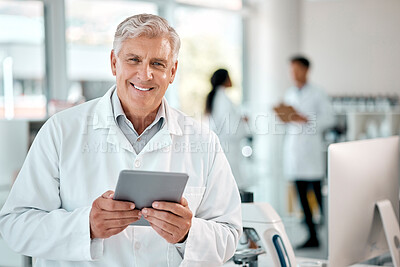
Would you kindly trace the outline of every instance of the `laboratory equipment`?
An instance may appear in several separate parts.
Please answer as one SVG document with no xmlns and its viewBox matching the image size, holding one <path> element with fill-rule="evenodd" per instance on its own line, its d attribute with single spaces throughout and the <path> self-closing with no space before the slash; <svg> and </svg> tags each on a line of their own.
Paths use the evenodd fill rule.
<svg viewBox="0 0 400 267">
<path fill-rule="evenodd" d="M 257 258 L 251 257 L 251 252 L 258 256 L 262 254 L 264 249 L 267 252 L 267 257 L 271 257 L 274 267 L 297 267 L 294 252 L 286 233 L 282 220 L 275 210 L 267 203 L 242 203 L 242 208 L 243 226 L 244 232 L 250 240 L 255 246 L 253 250 L 247 250 L 245 254 L 251 261 L 248 266 L 257 266 L 255 262 Z M 234 258 L 234 260 L 239 252 L 239 257 L 242 253 L 239 249 Z"/>
</svg>

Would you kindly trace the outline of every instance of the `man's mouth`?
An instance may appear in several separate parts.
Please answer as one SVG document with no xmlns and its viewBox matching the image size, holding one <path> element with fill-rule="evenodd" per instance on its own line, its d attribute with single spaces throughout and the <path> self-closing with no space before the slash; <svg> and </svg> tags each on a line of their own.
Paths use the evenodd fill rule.
<svg viewBox="0 0 400 267">
<path fill-rule="evenodd" d="M 155 88 L 153 87 L 141 87 L 134 85 L 136 84 L 130 83 L 135 89 L 142 91 L 149 91 L 153 89 Z"/>
</svg>

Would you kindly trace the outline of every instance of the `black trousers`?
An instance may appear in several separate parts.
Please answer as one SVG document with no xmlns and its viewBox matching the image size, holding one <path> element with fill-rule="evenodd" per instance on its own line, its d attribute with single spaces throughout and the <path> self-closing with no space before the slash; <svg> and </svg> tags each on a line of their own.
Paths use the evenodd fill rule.
<svg viewBox="0 0 400 267">
<path fill-rule="evenodd" d="M 313 181 L 297 180 L 295 181 L 297 190 L 303 210 L 305 217 L 306 222 L 309 232 L 310 239 L 311 238 L 317 238 L 316 230 L 312 218 L 313 217 L 309 203 L 307 199 L 307 192 L 310 187 L 312 187 L 319 205 L 320 206 L 321 214 L 323 214 L 323 210 L 321 188 L 321 181 Z"/>
</svg>

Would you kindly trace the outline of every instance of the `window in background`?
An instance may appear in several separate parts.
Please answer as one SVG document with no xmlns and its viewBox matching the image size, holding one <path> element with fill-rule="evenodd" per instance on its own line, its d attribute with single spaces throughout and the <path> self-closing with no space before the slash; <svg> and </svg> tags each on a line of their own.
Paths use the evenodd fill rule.
<svg viewBox="0 0 400 267">
<path fill-rule="evenodd" d="M 44 32 L 43 3 L 40 1 L 0 1 L 0 23 L 1 27 L 0 36 L 0 118 L 44 118 L 46 113 L 45 81 L 44 83 L 45 71 Z"/>
<path fill-rule="evenodd" d="M 188 4 L 203 6 L 207 6 L 210 7 L 227 9 L 234 10 L 240 10 L 242 7 L 242 0 L 221 0 L 217 1 L 213 0 L 177 0 L 177 2 Z"/>
<path fill-rule="evenodd" d="M 66 0 L 66 28 L 67 50 L 68 76 L 71 82 L 70 98 L 78 97 L 80 92 L 88 100 L 101 96 L 108 90 L 115 80 L 111 73 L 110 60 L 110 53 L 115 30 L 119 23 L 126 17 L 141 13 L 157 14 L 157 4 L 137 1 L 110 1 Z"/>
<path fill-rule="evenodd" d="M 242 15 L 231 12 L 201 8 L 196 8 L 178 7 L 175 13 L 176 17 L 176 29 L 181 38 L 182 44 L 179 58 L 178 75 L 180 106 L 183 111 L 190 115 L 198 117 L 204 112 L 206 96 L 211 89 L 210 79 L 213 72 L 219 68 L 225 68 L 229 71 L 233 85 L 233 88 L 227 92 L 233 101 L 239 104 L 241 99 L 242 93 L 241 87 L 242 83 Z"/>
</svg>

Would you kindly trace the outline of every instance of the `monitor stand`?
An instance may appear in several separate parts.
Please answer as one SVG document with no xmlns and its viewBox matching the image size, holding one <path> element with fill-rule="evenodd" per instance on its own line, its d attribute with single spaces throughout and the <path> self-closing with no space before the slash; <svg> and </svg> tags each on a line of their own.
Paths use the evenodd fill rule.
<svg viewBox="0 0 400 267">
<path fill-rule="evenodd" d="M 390 251 L 393 263 L 395 267 L 400 267 L 400 227 L 392 205 L 389 200 L 383 200 L 376 203 L 376 204 L 380 213 L 381 218 L 383 225 L 384 230 Z"/>
</svg>

